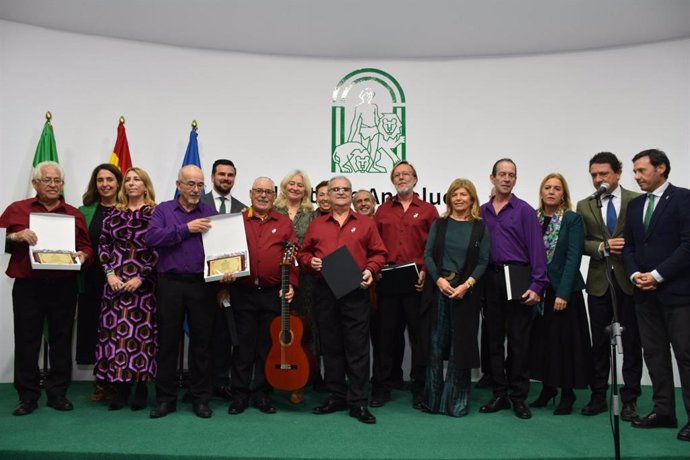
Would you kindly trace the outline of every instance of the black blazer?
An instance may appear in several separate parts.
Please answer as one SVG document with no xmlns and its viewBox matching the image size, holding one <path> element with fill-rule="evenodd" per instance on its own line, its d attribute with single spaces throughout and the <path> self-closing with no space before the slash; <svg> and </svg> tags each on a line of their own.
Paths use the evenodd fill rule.
<svg viewBox="0 0 690 460">
<path fill-rule="evenodd" d="M 244 209 L 248 207 L 233 197 L 231 197 L 230 208 L 229 213 L 239 213 Z M 200 201 L 205 203 L 211 206 L 216 209 L 215 203 L 213 197 L 212 192 L 207 192 L 209 193 L 203 194 Z"/>
<path fill-rule="evenodd" d="M 649 272 L 656 269 L 664 279 L 655 290 L 646 292 L 635 288 L 634 295 L 636 303 L 644 302 L 648 294 L 655 293 L 659 302 L 669 305 L 690 304 L 690 190 L 669 185 L 655 208 L 648 230 L 644 230 L 643 217 L 646 194 L 634 199 L 629 204 L 626 217 L 625 236 L 626 243 L 623 250 L 623 255 L 628 277 L 637 272 Z"/>
</svg>

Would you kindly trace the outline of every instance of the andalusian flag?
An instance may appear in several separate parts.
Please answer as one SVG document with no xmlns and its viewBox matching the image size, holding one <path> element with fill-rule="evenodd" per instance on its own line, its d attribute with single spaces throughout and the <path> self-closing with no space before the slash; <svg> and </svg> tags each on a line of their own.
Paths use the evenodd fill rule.
<svg viewBox="0 0 690 460">
<path fill-rule="evenodd" d="M 34 167 L 38 164 L 45 161 L 53 161 L 59 163 L 56 145 L 52 124 L 51 125 L 52 114 L 49 112 L 46 113 L 46 121 L 38 143 L 32 163 L 32 167 Z M 32 197 L 36 196 L 36 192 L 30 183 L 27 196 Z"/>
<path fill-rule="evenodd" d="M 123 174 L 130 168 L 132 167 L 132 163 L 128 143 L 124 124 L 125 122 L 124 117 L 121 117 L 119 123 L 116 143 L 112 154 L 109 163 L 118 167 Z"/>
<path fill-rule="evenodd" d="M 50 161 L 59 162 L 53 128 L 50 121 L 52 116 L 49 111 L 46 115 L 46 121 L 36 149 L 32 165 L 34 167 L 39 163 L 46 161 Z"/>
</svg>

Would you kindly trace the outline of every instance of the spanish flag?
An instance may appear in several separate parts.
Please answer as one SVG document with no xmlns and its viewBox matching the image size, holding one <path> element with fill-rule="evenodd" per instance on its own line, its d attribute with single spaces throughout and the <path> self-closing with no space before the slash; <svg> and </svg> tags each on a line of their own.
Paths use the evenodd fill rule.
<svg viewBox="0 0 690 460">
<path fill-rule="evenodd" d="M 124 124 L 124 119 L 122 116 L 119 123 L 117 138 L 113 153 L 112 154 L 109 163 L 118 167 L 123 174 L 125 172 L 132 167 L 132 163 Z"/>
</svg>

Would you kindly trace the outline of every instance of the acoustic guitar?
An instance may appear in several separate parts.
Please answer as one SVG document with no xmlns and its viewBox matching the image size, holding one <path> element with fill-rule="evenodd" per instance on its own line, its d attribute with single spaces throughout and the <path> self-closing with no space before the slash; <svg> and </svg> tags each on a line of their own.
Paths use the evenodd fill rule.
<svg viewBox="0 0 690 460">
<path fill-rule="evenodd" d="M 281 288 L 283 295 L 281 299 L 281 315 L 273 320 L 270 327 L 270 332 L 272 339 L 272 346 L 265 363 L 265 375 L 268 382 L 275 388 L 279 390 L 290 391 L 301 389 L 307 384 L 309 377 L 309 361 L 306 353 L 302 347 L 302 339 L 304 328 L 302 321 L 299 317 L 290 313 L 289 304 L 284 295 L 289 291 L 289 277 L 290 267 L 296 251 L 295 243 L 286 242 L 281 264 Z"/>
</svg>

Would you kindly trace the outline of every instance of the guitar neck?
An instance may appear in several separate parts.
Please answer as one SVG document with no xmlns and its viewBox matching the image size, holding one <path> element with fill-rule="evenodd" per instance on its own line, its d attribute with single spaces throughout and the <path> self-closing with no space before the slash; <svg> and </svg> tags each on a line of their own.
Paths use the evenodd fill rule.
<svg viewBox="0 0 690 460">
<path fill-rule="evenodd" d="M 286 264 L 281 264 L 281 288 L 282 292 L 281 303 L 281 312 L 282 328 L 283 332 L 288 332 L 290 329 L 290 318 L 289 303 L 286 298 L 286 295 L 289 289 L 289 276 L 290 266 Z"/>
</svg>

